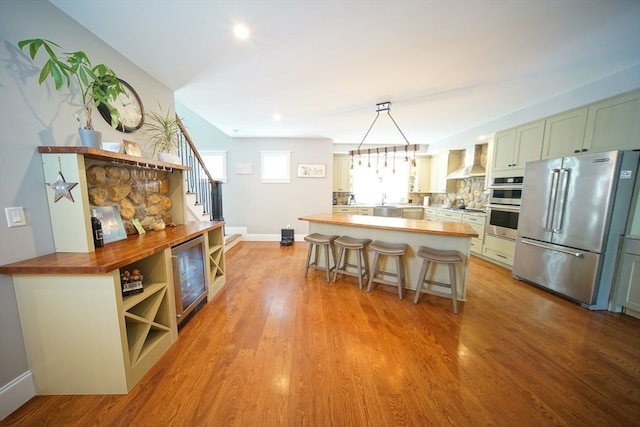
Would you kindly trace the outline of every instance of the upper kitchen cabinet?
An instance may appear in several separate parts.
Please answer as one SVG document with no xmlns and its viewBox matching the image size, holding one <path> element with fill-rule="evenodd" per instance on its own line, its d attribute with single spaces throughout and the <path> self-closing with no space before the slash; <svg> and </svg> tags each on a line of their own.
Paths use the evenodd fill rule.
<svg viewBox="0 0 640 427">
<path fill-rule="evenodd" d="M 447 180 L 446 176 L 460 167 L 459 156 L 450 151 L 446 151 L 435 155 L 430 158 L 429 171 L 430 169 L 428 188 L 430 189 L 426 192 L 433 193 L 449 193 L 456 192 L 456 180 Z"/>
<path fill-rule="evenodd" d="M 346 155 L 334 155 L 333 160 L 333 192 L 351 192 L 351 158 Z"/>
<path fill-rule="evenodd" d="M 491 173 L 492 177 L 504 177 L 524 174 L 524 166 L 527 161 L 540 160 L 541 156 L 545 126 L 545 120 L 540 120 L 511 129 L 496 133 L 493 146 L 492 165 L 492 169 Z"/>
<path fill-rule="evenodd" d="M 621 150 L 640 149 L 640 89 L 596 103 L 589 105 L 584 144 L 584 149 L 593 152 L 599 152 L 613 150 Z"/>
<path fill-rule="evenodd" d="M 416 192 L 425 193 L 429 192 L 430 188 L 431 162 L 429 157 L 421 156 L 416 159 L 417 168 L 417 173 L 415 186 L 413 191 Z"/>
<path fill-rule="evenodd" d="M 546 119 L 542 152 L 542 159 L 555 158 L 573 155 L 587 151 L 583 146 L 587 119 L 588 108 L 584 107 L 552 116 Z"/>
</svg>

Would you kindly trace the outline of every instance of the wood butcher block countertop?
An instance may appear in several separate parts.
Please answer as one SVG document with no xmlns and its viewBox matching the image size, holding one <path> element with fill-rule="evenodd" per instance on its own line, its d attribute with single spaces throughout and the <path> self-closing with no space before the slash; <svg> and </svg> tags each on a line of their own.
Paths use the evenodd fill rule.
<svg viewBox="0 0 640 427">
<path fill-rule="evenodd" d="M 106 273 L 127 265 L 203 234 L 224 225 L 224 221 L 205 221 L 203 222 L 192 222 L 174 227 L 168 226 L 163 231 L 149 231 L 142 235 L 130 235 L 126 239 L 106 244 L 101 248 L 97 248 L 95 252 L 82 253 L 59 252 L 0 266 L 0 274 L 97 274 Z"/>
<path fill-rule="evenodd" d="M 469 224 L 454 222 L 444 222 L 402 218 L 356 215 L 329 213 L 300 217 L 299 220 L 320 223 L 347 226 L 381 229 L 429 234 L 444 235 L 454 237 L 467 237 L 469 238 L 478 237 L 478 235 Z"/>
</svg>

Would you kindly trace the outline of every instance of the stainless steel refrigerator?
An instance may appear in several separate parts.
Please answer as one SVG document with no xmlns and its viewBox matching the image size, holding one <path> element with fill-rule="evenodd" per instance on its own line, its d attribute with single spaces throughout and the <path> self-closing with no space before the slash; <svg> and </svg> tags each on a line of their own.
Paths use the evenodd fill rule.
<svg viewBox="0 0 640 427">
<path fill-rule="evenodd" d="M 514 276 L 561 294 L 593 310 L 607 309 L 613 278 L 619 239 L 624 233 L 631 202 L 640 153 L 631 151 L 613 151 L 530 162 L 526 164 L 513 267 Z"/>
</svg>

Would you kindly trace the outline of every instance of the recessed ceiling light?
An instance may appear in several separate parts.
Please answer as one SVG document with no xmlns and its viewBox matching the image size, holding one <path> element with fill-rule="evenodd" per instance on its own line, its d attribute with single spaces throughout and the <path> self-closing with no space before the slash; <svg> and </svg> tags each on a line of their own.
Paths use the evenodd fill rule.
<svg viewBox="0 0 640 427">
<path fill-rule="evenodd" d="M 246 25 L 242 24 L 236 24 L 233 29 L 234 34 L 237 39 L 242 40 L 247 40 L 250 36 L 250 31 L 248 27 Z"/>
<path fill-rule="evenodd" d="M 282 119 L 282 118 L 281 114 L 277 113 L 276 113 L 272 115 L 273 119 L 273 120 L 278 121 Z"/>
</svg>

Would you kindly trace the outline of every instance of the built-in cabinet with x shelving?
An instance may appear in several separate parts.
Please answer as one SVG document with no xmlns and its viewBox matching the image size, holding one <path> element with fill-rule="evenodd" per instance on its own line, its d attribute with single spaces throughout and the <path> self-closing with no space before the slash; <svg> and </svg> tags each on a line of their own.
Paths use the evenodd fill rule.
<svg viewBox="0 0 640 427">
<path fill-rule="evenodd" d="M 175 312 L 172 308 L 174 303 L 171 297 L 171 273 L 169 269 L 170 264 L 169 251 L 165 250 L 119 269 L 120 273 L 139 269 L 144 275 L 144 289 L 142 293 L 134 293 L 122 297 L 122 307 L 118 310 L 121 314 L 120 321 L 124 323 L 127 340 L 125 358 L 128 363 L 128 378 L 135 384 L 171 344 L 175 339 Z M 121 289 L 117 286 L 116 293 Z"/>
<path fill-rule="evenodd" d="M 217 228 L 207 233 L 208 250 L 207 248 L 209 267 L 209 298 L 216 294 L 217 292 L 224 284 L 226 280 L 225 272 L 224 239 L 224 232 L 222 228 Z"/>
<path fill-rule="evenodd" d="M 100 274 L 15 274 L 14 281 L 29 364 L 37 394 L 121 394 L 129 392 L 177 338 L 173 294 L 169 290 L 172 282 L 167 280 L 167 249 L 131 265 L 145 272 L 144 289 L 142 293 L 125 296 L 121 294 L 120 273 L 120 269 Z"/>
<path fill-rule="evenodd" d="M 0 274 L 12 274 L 29 367 L 37 394 L 123 394 L 130 391 L 178 338 L 171 248 L 196 237 L 203 236 L 211 242 L 207 247 L 212 268 L 208 294 L 211 299 L 225 282 L 223 221 L 184 222 L 184 192 L 182 171 L 187 167 L 84 147 L 38 147 L 42 157 L 46 182 L 55 182 L 57 173 L 63 172 L 67 182 L 77 183 L 73 190 L 74 199 L 49 203 L 56 252 L 31 259 L 0 266 Z M 168 170 L 169 196 L 172 201 L 172 217 L 179 225 L 160 231 L 152 231 L 94 248 L 91 234 L 85 157 L 109 164 L 125 163 L 134 167 Z M 121 274 L 141 270 L 144 288 L 142 292 L 122 295 Z"/>
</svg>

